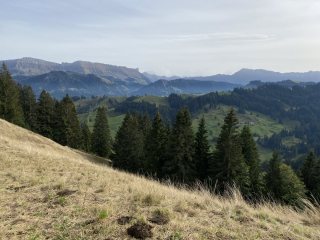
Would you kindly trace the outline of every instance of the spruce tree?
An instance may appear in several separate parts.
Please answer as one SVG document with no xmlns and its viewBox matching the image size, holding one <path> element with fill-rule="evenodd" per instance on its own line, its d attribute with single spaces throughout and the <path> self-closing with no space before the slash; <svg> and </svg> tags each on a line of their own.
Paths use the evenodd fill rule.
<svg viewBox="0 0 320 240">
<path fill-rule="evenodd" d="M 218 138 L 215 150 L 213 154 L 213 158 L 209 164 L 209 174 L 210 178 L 214 181 L 218 191 L 223 192 L 226 188 L 234 185 L 240 189 L 244 194 L 248 193 L 248 188 L 250 183 L 249 176 L 248 167 L 245 162 L 242 152 L 241 139 L 237 130 L 238 121 L 236 117 L 235 113 L 232 108 L 225 118 L 220 134 Z"/>
<path fill-rule="evenodd" d="M 280 170 L 281 160 L 279 155 L 277 152 L 273 152 L 273 154 L 268 166 L 267 173 L 265 176 L 265 181 L 268 194 L 275 198 L 279 199 L 281 195 L 280 182 L 281 181 L 280 176 Z"/>
<path fill-rule="evenodd" d="M 117 132 L 115 139 L 114 148 L 114 153 L 112 157 L 113 162 L 113 166 L 117 168 L 136 173 L 141 172 L 144 165 L 144 136 L 140 126 L 138 116 L 135 114 L 131 114 L 127 113 L 122 123 L 122 124 Z"/>
<path fill-rule="evenodd" d="M 320 160 L 317 160 L 313 152 L 310 152 L 306 159 L 305 160 L 303 165 L 301 171 L 302 178 L 306 187 L 308 191 L 308 195 L 312 198 L 314 198 L 318 201 L 320 201 Z"/>
<path fill-rule="evenodd" d="M 195 168 L 195 164 L 193 159 L 194 149 L 194 137 L 191 120 L 190 114 L 187 108 L 183 108 L 176 114 L 176 120 L 173 127 L 169 142 L 169 157 L 164 165 L 163 171 L 164 175 L 174 181 L 184 182 L 189 183 L 193 180 L 196 174 Z"/>
<path fill-rule="evenodd" d="M 8 121 L 21 126 L 24 126 L 24 122 L 23 113 L 20 101 L 20 94 L 19 89 L 17 85 L 12 78 L 5 64 L 3 64 L 1 69 L 0 70 L 0 117 Z"/>
<path fill-rule="evenodd" d="M 39 100 L 37 106 L 37 132 L 42 135 L 49 138 L 53 139 L 53 129 L 55 128 L 54 124 L 55 108 L 55 102 L 53 98 L 51 97 L 49 93 L 44 90 L 43 90 L 40 95 Z"/>
<path fill-rule="evenodd" d="M 91 148 L 91 133 L 89 128 L 87 124 L 86 123 L 82 123 L 80 127 L 81 127 L 82 144 L 82 149 L 87 152 L 90 152 Z"/>
<path fill-rule="evenodd" d="M 307 189 L 311 192 L 312 192 L 315 186 L 315 180 L 314 171 L 316 163 L 316 159 L 314 153 L 312 152 L 310 152 L 307 157 L 304 161 L 301 171 L 302 178 Z"/>
<path fill-rule="evenodd" d="M 316 162 L 312 171 L 312 175 L 314 180 L 314 186 L 311 193 L 312 193 L 312 195 L 316 200 L 319 204 L 320 202 L 320 160 L 319 158 Z"/>
<path fill-rule="evenodd" d="M 149 133 L 151 129 L 152 125 L 152 123 L 148 115 L 146 114 L 142 115 L 138 114 L 134 114 L 137 118 L 139 123 L 139 127 L 144 136 L 146 137 Z"/>
<path fill-rule="evenodd" d="M 246 163 L 249 168 L 249 173 L 250 187 L 249 191 L 251 196 L 257 196 L 261 194 L 262 188 L 262 183 L 260 167 L 260 160 L 259 155 L 256 144 L 254 140 L 249 127 L 248 126 L 244 126 L 241 132 L 242 153 L 244 157 L 244 159 Z"/>
<path fill-rule="evenodd" d="M 97 115 L 96 115 L 94 127 L 92 135 L 92 152 L 102 157 L 109 157 L 111 153 L 112 142 L 111 135 L 108 122 L 106 108 L 104 107 L 99 107 L 97 111 Z"/>
<path fill-rule="evenodd" d="M 210 148 L 208 138 L 208 131 L 207 131 L 204 117 L 203 116 L 200 120 L 198 127 L 198 130 L 196 134 L 195 141 L 195 150 L 194 159 L 196 166 L 197 173 L 197 177 L 201 180 L 205 180 L 208 176 L 208 166 L 210 159 L 211 155 L 210 152 Z"/>
<path fill-rule="evenodd" d="M 270 161 L 268 170 L 266 176 L 266 183 L 267 189 L 270 195 L 276 200 L 282 203 L 288 204 L 296 206 L 302 206 L 303 200 L 306 196 L 305 195 L 305 188 L 303 183 L 294 172 L 291 167 L 281 162 L 279 155 L 276 153 L 274 153 L 272 158 Z"/>
<path fill-rule="evenodd" d="M 22 108 L 25 121 L 25 126 L 29 129 L 33 131 L 36 131 L 37 127 L 37 108 L 36 97 L 31 87 L 29 86 L 25 86 L 21 88 L 20 93 L 20 100 Z"/>
<path fill-rule="evenodd" d="M 55 104 L 54 109 L 54 113 L 51 120 L 52 132 L 52 139 L 58 143 L 65 146 L 68 145 L 67 136 L 67 122 L 65 121 L 64 112 L 65 112 L 62 105 L 62 102 L 56 101 L 55 99 L 54 104 Z"/>
<path fill-rule="evenodd" d="M 163 176 L 162 172 L 163 164 L 166 159 L 167 155 L 168 148 L 167 150 L 168 140 L 168 132 L 166 127 L 162 121 L 159 111 L 157 113 L 153 120 L 151 129 L 146 139 L 145 146 L 145 163 L 146 171 L 150 174 L 154 175 L 160 178 Z"/>
<path fill-rule="evenodd" d="M 71 98 L 67 95 L 61 100 L 60 105 L 61 109 L 60 110 L 61 114 L 61 118 L 63 122 L 64 127 L 65 128 L 61 130 L 64 132 L 65 140 L 66 145 L 67 145 L 73 148 L 80 148 L 81 146 L 81 135 L 80 124 L 77 115 L 76 111 L 75 106 Z"/>
</svg>

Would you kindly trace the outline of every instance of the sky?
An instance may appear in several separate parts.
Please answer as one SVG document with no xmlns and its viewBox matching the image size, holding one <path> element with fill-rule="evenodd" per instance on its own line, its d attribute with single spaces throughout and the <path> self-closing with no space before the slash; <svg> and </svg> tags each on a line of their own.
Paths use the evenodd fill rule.
<svg viewBox="0 0 320 240">
<path fill-rule="evenodd" d="M 232 73 L 242 68 L 265 69 L 283 72 L 320 70 L 320 0 L 158 0 L 13 0 L 7 1 L 1 0 L 0 21 L 0 59 L 12 59 L 24 57 L 32 57 L 57 62 L 72 62 L 78 60 L 83 60 L 131 67 L 161 75 L 177 75 L 181 76 L 210 75 L 218 73 Z"/>
</svg>

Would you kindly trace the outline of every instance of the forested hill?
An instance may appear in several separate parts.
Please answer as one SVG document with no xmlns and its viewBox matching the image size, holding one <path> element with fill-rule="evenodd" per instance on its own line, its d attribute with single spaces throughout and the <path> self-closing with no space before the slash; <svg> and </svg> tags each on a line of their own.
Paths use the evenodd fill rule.
<svg viewBox="0 0 320 240">
<path fill-rule="evenodd" d="M 319 120 L 320 116 L 320 84 L 319 84 L 305 85 L 302 86 L 296 85 L 288 87 L 277 84 L 264 84 L 254 89 L 248 89 L 238 88 L 228 93 L 220 93 L 214 92 L 204 95 L 195 97 L 193 96 L 182 96 L 175 94 L 170 95 L 166 100 L 166 104 L 159 105 L 145 101 L 135 102 L 135 97 L 129 98 L 121 103 L 116 107 L 116 111 L 122 113 L 130 111 L 146 112 L 153 115 L 158 109 L 164 117 L 169 121 L 173 119 L 177 110 L 186 105 L 193 115 L 213 109 L 222 104 L 224 105 L 236 107 L 239 112 L 253 111 L 269 116 L 278 122 L 289 124 L 291 130 L 285 130 L 268 138 L 258 140 L 262 146 L 273 149 L 277 149 L 284 154 L 286 159 L 292 159 L 313 149 L 316 153 L 320 153 L 320 124 Z M 295 143 L 291 146 L 283 145 L 284 139 L 294 139 Z"/>
</svg>

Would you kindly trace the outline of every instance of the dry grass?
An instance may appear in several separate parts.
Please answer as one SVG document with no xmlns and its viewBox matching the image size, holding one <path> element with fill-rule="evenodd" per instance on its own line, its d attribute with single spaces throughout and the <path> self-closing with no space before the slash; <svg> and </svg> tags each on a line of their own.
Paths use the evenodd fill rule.
<svg viewBox="0 0 320 240">
<path fill-rule="evenodd" d="M 154 239 L 288 239 L 320 239 L 320 214 L 318 209 L 311 206 L 308 210 L 299 213 L 287 207 L 271 204 L 265 204 L 254 208 L 245 203 L 236 192 L 229 198 L 221 198 L 211 195 L 205 191 L 197 191 L 179 190 L 172 186 L 160 184 L 154 181 L 117 171 L 111 168 L 90 162 L 91 157 L 61 146 L 45 138 L 0 120 L 0 239 L 129 239 L 126 229 L 136 222 L 147 222 L 157 212 L 163 212 L 170 218 L 167 224 L 157 224 L 151 223 Z M 128 223 L 121 224 L 116 220 L 125 216 L 130 216 Z"/>
</svg>

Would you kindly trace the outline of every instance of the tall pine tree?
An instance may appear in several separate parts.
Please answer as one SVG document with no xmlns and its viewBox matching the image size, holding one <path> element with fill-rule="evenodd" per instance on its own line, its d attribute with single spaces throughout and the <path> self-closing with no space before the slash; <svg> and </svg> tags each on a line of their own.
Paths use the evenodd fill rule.
<svg viewBox="0 0 320 240">
<path fill-rule="evenodd" d="M 165 176 L 170 178 L 171 180 L 176 181 L 188 183 L 194 180 L 196 173 L 195 168 L 195 164 L 193 159 L 194 149 L 194 136 L 192 128 L 191 117 L 189 112 L 187 108 L 183 108 L 176 114 L 176 120 L 171 133 L 169 144 L 169 157 L 165 163 L 163 168 L 163 172 Z"/>
<path fill-rule="evenodd" d="M 37 127 L 37 112 L 36 114 L 37 108 L 36 97 L 31 87 L 29 86 L 25 86 L 21 88 L 20 93 L 20 100 L 22 107 L 23 112 L 25 121 L 25 126 L 29 129 L 33 131 L 36 131 Z"/>
<path fill-rule="evenodd" d="M 215 150 L 213 154 L 213 158 L 209 164 L 209 176 L 213 179 L 216 184 L 218 191 L 223 192 L 227 187 L 235 185 L 237 187 L 244 193 L 248 193 L 248 189 L 250 181 L 249 178 L 248 166 L 245 162 L 242 152 L 241 139 L 237 130 L 238 121 L 235 113 L 232 108 L 225 118 L 216 146 Z"/>
<path fill-rule="evenodd" d="M 123 121 L 121 126 L 117 132 L 115 139 L 114 148 L 114 154 L 112 157 L 113 162 L 113 166 L 117 168 L 132 172 L 139 172 L 143 171 L 144 163 L 144 137 L 139 121 L 137 114 L 131 114 L 127 113 Z"/>
<path fill-rule="evenodd" d="M 250 187 L 249 191 L 251 196 L 257 196 L 261 194 L 262 188 L 262 183 L 260 165 L 260 160 L 259 155 L 256 144 L 254 140 L 249 127 L 248 126 L 244 126 L 241 132 L 242 153 L 244 157 L 244 159 L 249 168 L 249 173 Z"/>
<path fill-rule="evenodd" d="M 308 191 L 308 195 L 314 198 L 318 201 L 320 200 L 320 160 L 317 160 L 314 153 L 310 152 L 303 164 L 301 171 L 302 178 L 305 185 Z"/>
<path fill-rule="evenodd" d="M 314 171 L 316 163 L 316 158 L 313 152 L 310 152 L 307 157 L 304 161 L 303 165 L 301 170 L 302 178 L 306 187 L 310 192 L 314 189 L 315 185 L 315 180 Z"/>
<path fill-rule="evenodd" d="M 99 107 L 97 111 L 97 115 L 96 115 L 94 127 L 92 135 L 92 152 L 102 157 L 109 157 L 111 153 L 112 143 L 111 135 L 108 122 L 106 108 L 104 107 Z"/>
<path fill-rule="evenodd" d="M 64 121 L 65 129 L 63 129 L 66 140 L 66 145 L 67 145 L 73 148 L 80 148 L 81 146 L 81 135 L 80 124 L 77 115 L 76 111 L 75 106 L 71 98 L 67 95 L 62 99 L 60 104 L 61 108 L 61 116 L 63 123 Z"/>
<path fill-rule="evenodd" d="M 205 180 L 208 176 L 208 166 L 210 159 L 211 156 L 210 151 L 210 147 L 208 139 L 208 132 L 206 128 L 204 116 L 200 120 L 198 127 L 198 130 L 196 134 L 195 141 L 195 150 L 194 159 L 196 166 L 197 173 L 197 177 L 201 180 Z"/>
<path fill-rule="evenodd" d="M 154 175 L 160 178 L 163 176 L 162 172 L 163 164 L 167 157 L 168 133 L 167 129 L 162 120 L 159 112 L 158 111 L 152 123 L 151 130 L 147 136 L 145 146 L 145 163 L 146 171 L 150 174 Z"/>
<path fill-rule="evenodd" d="M 80 127 L 81 127 L 82 143 L 82 149 L 87 152 L 90 152 L 91 148 L 91 133 L 89 128 L 87 124 L 86 123 L 82 123 Z"/>
<path fill-rule="evenodd" d="M 19 89 L 17 85 L 12 78 L 5 64 L 3 64 L 1 69 L 0 70 L 0 117 L 8 121 L 21 126 L 24 126 L 24 122 L 23 113 L 20 101 L 20 96 Z"/>
<path fill-rule="evenodd" d="M 44 90 L 43 90 L 40 95 L 39 100 L 37 106 L 37 132 L 42 135 L 49 138 L 53 139 L 54 134 L 53 131 L 54 127 L 55 103 L 54 99 L 53 99 L 49 93 Z"/>
</svg>

